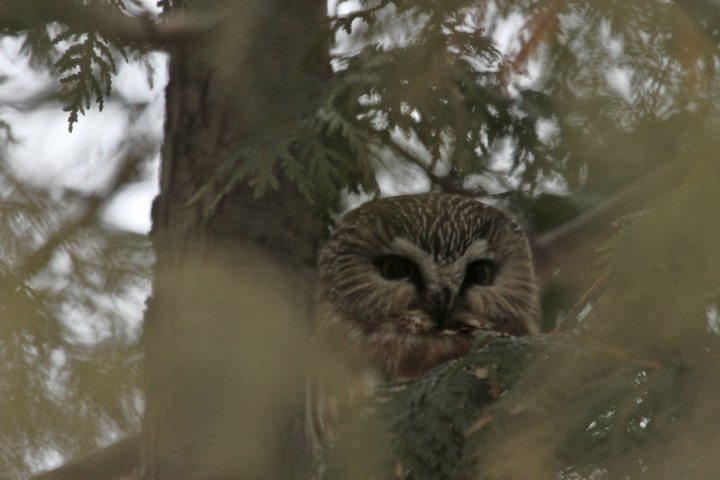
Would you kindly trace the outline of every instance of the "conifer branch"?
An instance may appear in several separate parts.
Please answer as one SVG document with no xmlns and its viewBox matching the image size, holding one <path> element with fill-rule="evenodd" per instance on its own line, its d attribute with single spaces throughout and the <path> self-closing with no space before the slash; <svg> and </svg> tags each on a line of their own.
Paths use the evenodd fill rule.
<svg viewBox="0 0 720 480">
<path fill-rule="evenodd" d="M 473 196 L 480 194 L 484 194 L 487 192 L 471 192 L 457 185 L 452 175 L 440 176 L 434 173 L 433 165 L 426 165 L 396 142 L 388 132 L 382 132 L 381 137 L 385 145 L 389 147 L 393 153 L 397 155 L 407 162 L 412 164 L 420 169 L 427 177 L 433 186 L 438 187 L 442 192 L 449 193 L 454 193 Z"/>
</svg>

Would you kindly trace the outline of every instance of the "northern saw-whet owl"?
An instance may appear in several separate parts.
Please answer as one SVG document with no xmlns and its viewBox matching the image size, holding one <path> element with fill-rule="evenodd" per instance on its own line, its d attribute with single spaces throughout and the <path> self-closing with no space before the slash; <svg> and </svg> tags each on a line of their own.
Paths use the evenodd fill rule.
<svg viewBox="0 0 720 480">
<path fill-rule="evenodd" d="M 346 214 L 320 252 L 318 288 L 316 302 L 316 344 L 335 353 L 345 367 L 340 388 L 316 378 L 308 426 L 317 446 L 332 435 L 332 422 L 353 401 L 371 394 L 375 386 L 382 382 L 419 376 L 440 363 L 468 354 L 473 342 L 473 331 L 488 330 L 515 335 L 535 334 L 538 330 L 539 304 L 528 238 L 510 215 L 494 207 L 461 195 L 430 193 L 393 197 L 371 201 Z"/>
</svg>

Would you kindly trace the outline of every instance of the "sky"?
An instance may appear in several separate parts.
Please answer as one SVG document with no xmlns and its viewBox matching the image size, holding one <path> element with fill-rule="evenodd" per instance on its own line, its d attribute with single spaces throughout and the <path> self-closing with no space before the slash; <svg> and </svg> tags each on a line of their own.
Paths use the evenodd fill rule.
<svg viewBox="0 0 720 480">
<path fill-rule="evenodd" d="M 121 63 L 113 87 L 113 95 L 101 113 L 95 105 L 80 117 L 72 132 L 68 131 L 68 115 L 57 102 L 49 100 L 36 107 L 33 100 L 47 95 L 53 88 L 53 81 L 48 73 L 34 71 L 19 53 L 20 41 L 10 38 L 0 39 L 0 118 L 10 124 L 16 143 L 9 146 L 6 155 L 14 172 L 30 184 L 51 188 L 71 188 L 87 194 L 102 189 L 112 174 L 118 150 L 126 134 L 141 135 L 158 149 L 162 138 L 164 111 L 164 88 L 167 82 L 166 55 L 157 53 L 151 55 L 150 60 L 155 69 L 154 82 L 151 86 L 143 69 L 137 65 Z M 127 186 L 115 196 L 103 213 L 102 219 L 111 226 L 140 233 L 148 233 L 150 226 L 150 203 L 158 191 L 157 170 L 159 158 L 155 158 L 144 172 L 145 179 Z"/>
<path fill-rule="evenodd" d="M 17 39 L 0 39 L 0 118 L 11 125 L 17 142 L 6 154 L 14 171 L 27 181 L 38 186 L 75 189 L 86 193 L 102 189 L 112 174 L 123 138 L 128 134 L 146 139 L 157 152 L 162 142 L 164 111 L 164 89 L 167 82 L 167 55 L 160 53 L 151 54 L 150 61 L 155 71 L 153 86 L 149 84 L 143 66 L 120 61 L 118 74 L 113 81 L 113 98 L 107 102 L 101 113 L 95 105 L 74 125 L 72 134 L 68 132 L 67 115 L 58 102 L 48 101 L 39 106 L 33 105 L 33 99 L 47 96 L 53 89 L 53 80 L 47 72 L 36 72 L 19 53 L 21 44 Z M 146 234 L 150 228 L 150 205 L 158 190 L 158 156 L 145 168 L 143 180 L 126 186 L 108 204 L 101 217 L 110 227 Z M 380 172 L 377 178 L 381 189 L 387 195 L 424 191 L 430 186 L 420 172 L 406 166 L 397 170 Z M 493 38 L 502 54 L 509 55 L 523 26 L 523 17 L 518 13 L 496 22 L 493 26 Z M 524 79 L 529 82 L 540 75 L 537 66 L 530 64 Z M 355 2 L 342 2 L 338 13 L 346 13 L 355 8 Z M 338 48 L 351 49 L 350 38 L 338 37 Z M 154 0 L 143 0 L 148 11 L 158 12 Z M 329 12 L 334 10 L 335 0 L 328 0 Z M 357 204 L 360 198 L 348 203 Z"/>
<path fill-rule="evenodd" d="M 13 38 L 1 38 L 0 43 L 0 119 L 12 126 L 12 134 L 18 143 L 10 146 L 5 154 L 9 164 L 17 175 L 34 185 L 52 188 L 71 188 L 86 193 L 101 189 L 112 174 L 120 144 L 126 134 L 141 136 L 157 150 L 161 144 L 164 118 L 164 89 L 167 82 L 167 54 L 152 53 L 148 59 L 154 70 L 154 83 L 150 85 L 144 68 L 137 64 L 129 64 L 119 59 L 117 76 L 113 80 L 113 98 L 107 102 L 101 113 L 95 104 L 75 123 L 72 134 L 68 131 L 67 114 L 59 103 L 51 100 L 36 105 L 36 99 L 48 97 L 57 86 L 50 74 L 33 70 L 20 52 L 21 42 Z M 102 214 L 102 219 L 111 227 L 146 234 L 150 228 L 150 205 L 158 190 L 157 176 L 159 161 L 157 155 L 143 172 L 143 180 L 127 185 L 111 200 Z M 152 14 L 160 13 L 155 0 L 134 0 L 133 11 L 139 7 Z"/>
<path fill-rule="evenodd" d="M 51 97 L 57 86 L 51 74 L 34 70 L 20 52 L 21 43 L 17 38 L 0 38 L 0 121 L 9 124 L 14 140 L 0 156 L 10 171 L 26 183 L 51 192 L 59 192 L 69 189 L 85 194 L 103 191 L 119 162 L 127 138 L 142 139 L 156 155 L 142 168 L 140 179 L 125 186 L 110 199 L 101 214 L 101 220 L 109 228 L 144 234 L 150 232 L 150 204 L 158 192 L 159 149 L 162 141 L 164 117 L 164 91 L 167 80 L 167 54 L 152 53 L 148 59 L 154 70 L 153 83 L 149 83 L 145 69 L 139 65 L 118 61 L 118 74 L 113 80 L 113 93 L 100 112 L 95 104 L 75 124 L 72 132 L 68 132 L 68 113 Z M 88 312 L 79 304 L 67 303 L 57 313 L 71 342 L 87 345 L 99 344 L 112 333 L 102 312 Z M 130 286 L 116 295 L 93 298 L 117 313 L 127 325 L 124 331 L 137 338 L 141 329 L 145 300 L 151 290 L 150 283 L 144 281 Z M 21 452 L 25 463 L 32 471 L 37 472 L 56 467 L 67 461 L 58 449 L 48 445 L 36 445 Z M 47 387 L 51 392 L 65 387 L 62 381 L 69 362 L 67 351 L 59 348 L 52 351 Z M 53 288 L 68 288 L 58 273 L 63 271 L 64 255 L 58 251 L 50 265 L 58 282 Z M 103 434 L 109 442 L 114 434 L 123 433 L 105 425 Z M 34 286 L 40 286 L 45 281 L 41 274 L 29 282 Z"/>
</svg>

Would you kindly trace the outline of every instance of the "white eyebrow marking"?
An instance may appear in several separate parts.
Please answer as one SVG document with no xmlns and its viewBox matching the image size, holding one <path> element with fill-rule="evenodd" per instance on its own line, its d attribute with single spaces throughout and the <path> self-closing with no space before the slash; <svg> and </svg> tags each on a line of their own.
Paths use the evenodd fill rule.
<svg viewBox="0 0 720 480">
<path fill-rule="evenodd" d="M 405 256 L 415 261 L 423 273 L 424 280 L 430 285 L 436 285 L 440 282 L 454 284 L 458 288 L 464 276 L 468 264 L 476 260 L 495 260 L 495 254 L 490 248 L 487 239 L 476 239 L 457 259 L 446 265 L 437 262 L 431 253 L 427 252 L 404 237 L 395 237 L 390 244 L 393 253 Z"/>
<path fill-rule="evenodd" d="M 419 264 L 430 265 L 436 263 L 432 255 L 410 241 L 402 237 L 397 237 L 392 240 L 390 245 L 396 253 L 404 255 L 414 260 Z M 490 248 L 487 240 L 482 238 L 474 241 L 457 260 L 451 263 L 455 263 L 464 265 L 472 261 L 480 259 L 484 259 L 495 260 L 495 254 Z"/>
<path fill-rule="evenodd" d="M 459 260 L 470 261 L 480 259 L 489 259 L 491 260 L 495 258 L 495 254 L 490 248 L 488 243 L 486 239 L 477 239 L 469 246 Z"/>
<path fill-rule="evenodd" d="M 432 255 L 413 243 L 407 239 L 402 237 L 395 237 L 390 244 L 393 249 L 393 253 L 403 255 L 415 261 L 422 273 L 424 281 L 432 283 L 436 281 L 438 274 L 438 265 Z"/>
<path fill-rule="evenodd" d="M 391 245 L 393 251 L 406 256 L 414 260 L 419 264 L 433 262 L 432 255 L 403 237 L 396 237 L 392 240 Z"/>
</svg>

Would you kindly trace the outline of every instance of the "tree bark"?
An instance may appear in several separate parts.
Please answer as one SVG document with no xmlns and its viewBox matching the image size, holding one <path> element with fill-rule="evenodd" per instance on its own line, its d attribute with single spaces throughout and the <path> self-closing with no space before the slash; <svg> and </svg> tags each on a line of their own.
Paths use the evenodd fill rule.
<svg viewBox="0 0 720 480">
<path fill-rule="evenodd" d="M 257 199 L 250 188 L 243 185 L 221 195 L 212 189 L 197 195 L 228 161 L 235 146 L 261 135 L 283 135 L 278 126 L 308 113 L 287 108 L 300 97 L 313 100 L 326 67 L 320 59 L 309 72 L 304 61 L 325 30 L 326 3 L 318 0 L 299 2 L 257 0 L 233 7 L 233 2 L 193 2 L 194 9 L 204 5 L 225 19 L 214 33 L 201 44 L 184 45 L 171 52 L 166 101 L 166 124 L 161 166 L 161 190 L 153 209 L 153 236 L 157 254 L 153 298 L 149 301 L 144 334 L 146 361 L 146 403 L 141 478 L 148 480 L 213 478 L 292 478 L 302 466 L 302 427 L 295 416 L 302 406 L 304 343 L 312 267 L 322 228 L 314 209 L 277 170 L 278 188 Z M 317 75 L 315 82 L 304 81 Z"/>
</svg>

